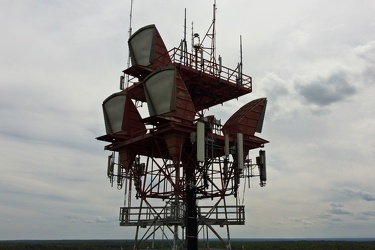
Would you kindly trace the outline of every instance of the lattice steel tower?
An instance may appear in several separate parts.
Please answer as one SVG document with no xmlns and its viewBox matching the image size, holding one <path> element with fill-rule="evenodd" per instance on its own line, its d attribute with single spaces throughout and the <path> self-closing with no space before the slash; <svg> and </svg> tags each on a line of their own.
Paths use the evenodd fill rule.
<svg viewBox="0 0 375 250">
<path fill-rule="evenodd" d="M 170 249 L 198 249 L 198 235 L 212 233 L 226 245 L 227 249 L 231 249 L 229 225 L 245 225 L 245 206 L 238 203 L 237 196 L 241 178 L 260 176 L 260 185 L 264 187 L 266 180 L 266 168 L 265 151 L 261 149 L 253 164 L 248 151 L 263 147 L 268 141 L 256 136 L 262 129 L 267 100 L 262 98 L 251 101 L 234 113 L 224 124 L 213 115 L 205 116 L 203 111 L 252 92 L 252 78 L 242 73 L 242 62 L 233 70 L 222 65 L 220 56 L 216 62 L 215 53 L 215 42 L 209 47 L 205 47 L 196 33 L 192 35 L 192 51 L 188 53 L 185 37 L 179 47 L 168 51 L 155 25 L 147 25 L 132 34 L 128 42 L 132 66 L 123 71 L 121 78 L 121 91 L 110 96 L 104 100 L 103 106 L 106 134 L 96 139 L 111 143 L 104 148 L 113 152 L 108 158 L 108 169 L 107 174 L 112 184 L 116 183 L 118 188 L 125 190 L 124 206 L 120 208 L 120 226 L 136 226 L 134 249 L 145 248 L 146 240 L 159 239 Z M 215 40 L 215 13 L 213 23 L 205 37 Z M 217 225 L 226 229 L 226 240 L 213 227 Z M 148 113 L 142 118 L 140 110 L 147 105 Z M 198 205 L 198 201 L 205 201 L 205 205 Z M 229 197 L 236 202 L 230 204 Z"/>
</svg>

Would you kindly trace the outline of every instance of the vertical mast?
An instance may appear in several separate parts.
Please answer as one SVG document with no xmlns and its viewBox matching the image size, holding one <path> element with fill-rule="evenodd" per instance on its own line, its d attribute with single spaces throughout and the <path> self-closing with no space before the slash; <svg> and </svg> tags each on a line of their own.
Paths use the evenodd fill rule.
<svg viewBox="0 0 375 250">
<path fill-rule="evenodd" d="M 240 34 L 240 62 L 241 68 L 243 64 L 242 63 L 242 57 L 243 59 L 242 54 L 242 37 Z"/>
<path fill-rule="evenodd" d="M 130 38 L 132 34 L 132 16 L 133 4 L 133 0 L 131 0 L 130 6 L 129 25 L 128 38 Z M 130 58 L 131 60 L 130 54 L 130 50 L 128 51 L 127 68 L 131 67 L 130 66 Z M 130 75 L 126 74 L 126 88 L 129 87 L 129 76 Z"/>
<path fill-rule="evenodd" d="M 215 62 L 216 58 L 216 53 L 215 49 L 216 47 L 216 31 L 215 27 L 216 19 L 216 0 L 214 0 L 213 9 L 213 14 L 212 29 L 211 46 L 211 56 L 210 60 L 211 62 Z"/>
<path fill-rule="evenodd" d="M 187 27 L 186 22 L 186 7 L 185 10 L 184 15 L 185 13 L 184 18 L 184 42 L 186 42 L 186 31 Z"/>
<path fill-rule="evenodd" d="M 185 7 L 184 18 L 184 35 L 183 39 L 181 43 L 181 61 L 182 59 L 184 64 L 188 64 L 188 60 L 187 55 L 188 51 L 187 50 L 187 43 L 186 39 L 187 33 L 186 28 L 187 30 L 186 17 L 186 9 Z"/>
<path fill-rule="evenodd" d="M 242 73 L 243 67 L 242 52 L 242 37 L 240 34 L 240 62 L 239 67 L 238 71 L 239 69 L 239 75 L 240 83 L 242 86 Z"/>
</svg>

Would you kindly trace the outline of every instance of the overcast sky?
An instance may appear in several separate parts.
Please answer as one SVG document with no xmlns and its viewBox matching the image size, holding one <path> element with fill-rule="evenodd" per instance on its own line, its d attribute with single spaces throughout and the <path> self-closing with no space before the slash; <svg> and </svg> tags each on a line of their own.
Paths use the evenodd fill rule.
<svg viewBox="0 0 375 250">
<path fill-rule="evenodd" d="M 283 0 L 251 0 L 227 1 L 217 0 L 217 53 L 223 57 L 223 65 L 234 69 L 239 59 L 239 36 L 242 35 L 244 68 L 243 72 L 253 77 L 253 93 L 226 104 L 218 110 L 212 110 L 223 122 L 242 105 L 255 98 L 268 97 L 268 104 L 262 137 L 271 141 L 267 146 L 268 180 L 266 188 L 260 188 L 257 179 L 253 181 L 251 189 L 246 190 L 246 226 L 233 227 L 231 237 L 263 238 L 268 237 L 373 237 L 375 233 L 375 97 L 375 0 Z M 123 203 L 123 192 L 110 187 L 106 174 L 107 153 L 102 150 L 106 144 L 94 139 L 105 133 L 101 104 L 105 98 L 118 90 L 120 72 L 126 68 L 130 0 L 70 0 L 58 1 L 36 0 L 0 0 L 0 7 L 0 214 L 0 240 L 23 239 L 111 239 L 134 238 L 135 228 L 118 227 L 119 208 Z M 187 8 L 188 34 L 194 21 L 194 31 L 204 35 L 212 21 L 212 1 L 135 0 L 133 15 L 133 31 L 148 24 L 155 24 L 169 49 L 178 46 L 183 34 L 184 8 Z"/>
</svg>

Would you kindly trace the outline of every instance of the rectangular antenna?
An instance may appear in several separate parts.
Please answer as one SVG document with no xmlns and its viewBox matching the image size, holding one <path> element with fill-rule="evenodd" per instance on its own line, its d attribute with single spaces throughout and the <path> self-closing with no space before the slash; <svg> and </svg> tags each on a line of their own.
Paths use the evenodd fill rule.
<svg viewBox="0 0 375 250">
<path fill-rule="evenodd" d="M 122 181 L 122 167 L 121 163 L 120 154 L 118 154 L 118 159 L 117 163 L 118 161 L 117 167 L 118 165 L 117 174 L 117 184 L 120 185 L 121 185 Z"/>
<path fill-rule="evenodd" d="M 222 71 L 222 58 L 219 54 L 219 59 L 218 57 L 219 63 L 219 75 Z"/>
<path fill-rule="evenodd" d="M 261 182 L 265 182 L 267 181 L 266 166 L 266 155 L 264 150 L 260 150 L 259 153 L 259 157 L 260 165 L 259 163 L 260 180 Z"/>
<path fill-rule="evenodd" d="M 112 154 L 108 156 L 107 171 L 107 176 L 110 177 L 113 175 L 114 167 L 114 162 L 113 157 L 114 159 L 114 153 L 112 153 Z"/>
<path fill-rule="evenodd" d="M 204 162 L 205 160 L 205 124 L 201 122 L 197 122 L 197 161 L 200 162 Z"/>
<path fill-rule="evenodd" d="M 241 133 L 237 133 L 237 150 L 238 168 L 242 170 L 244 167 L 243 150 L 243 134 Z"/>
<path fill-rule="evenodd" d="M 224 152 L 226 157 L 230 156 L 229 155 L 229 134 L 226 134 L 224 135 L 225 139 Z"/>
<path fill-rule="evenodd" d="M 120 76 L 120 88 L 119 86 L 120 90 L 124 90 L 125 89 L 124 86 L 125 77 L 123 76 L 124 75 Z"/>
</svg>

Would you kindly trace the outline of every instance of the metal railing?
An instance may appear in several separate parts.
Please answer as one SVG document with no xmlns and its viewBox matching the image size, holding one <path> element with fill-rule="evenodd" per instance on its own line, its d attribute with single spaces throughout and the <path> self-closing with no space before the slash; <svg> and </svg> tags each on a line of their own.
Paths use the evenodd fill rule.
<svg viewBox="0 0 375 250">
<path fill-rule="evenodd" d="M 149 226 L 172 225 L 185 225 L 185 216 L 183 207 L 180 207 L 177 212 L 172 206 L 165 206 L 163 207 L 120 207 L 120 217 L 119 215 L 120 226 L 139 226 L 144 227 Z M 234 205 L 230 206 L 197 206 L 198 218 L 198 225 L 218 225 L 222 226 L 227 225 L 243 225 L 245 222 L 245 211 L 244 206 L 236 206 Z"/>
<path fill-rule="evenodd" d="M 184 51 L 179 48 L 173 48 L 168 52 L 172 63 L 179 65 L 185 66 L 207 74 L 238 85 L 247 88 L 252 89 L 252 78 L 249 76 L 242 73 L 238 66 L 235 70 L 228 68 L 219 64 L 214 61 L 207 60 L 202 57 L 204 56 L 200 54 L 194 54 Z M 153 61 L 155 65 L 161 65 L 165 64 L 165 56 L 161 56 Z"/>
</svg>

